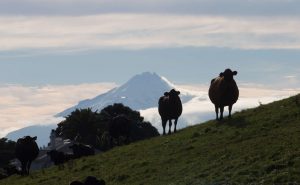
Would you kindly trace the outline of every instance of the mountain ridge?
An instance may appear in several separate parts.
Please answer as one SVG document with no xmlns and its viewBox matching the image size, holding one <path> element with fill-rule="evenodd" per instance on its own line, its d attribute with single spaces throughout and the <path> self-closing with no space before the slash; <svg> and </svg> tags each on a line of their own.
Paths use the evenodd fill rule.
<svg viewBox="0 0 300 185">
<path fill-rule="evenodd" d="M 37 136 L 37 143 L 39 147 L 46 146 L 50 142 L 50 138 L 49 140 L 51 130 L 56 128 L 58 126 L 55 124 L 52 124 L 48 125 L 34 125 L 22 128 L 11 132 L 6 135 L 5 137 L 9 139 L 9 140 L 16 141 L 20 138 L 27 135 L 32 136 L 32 137 Z"/>
</svg>

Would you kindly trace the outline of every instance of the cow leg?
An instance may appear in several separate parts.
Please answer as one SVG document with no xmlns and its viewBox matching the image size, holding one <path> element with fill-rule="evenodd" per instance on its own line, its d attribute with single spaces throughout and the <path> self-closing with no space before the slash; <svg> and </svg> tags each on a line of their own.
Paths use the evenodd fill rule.
<svg viewBox="0 0 300 185">
<path fill-rule="evenodd" d="M 169 130 L 168 134 L 171 134 L 171 132 L 172 120 L 170 118 L 169 123 Z"/>
<path fill-rule="evenodd" d="M 231 118 L 232 105 L 229 105 L 228 110 L 229 108 L 229 116 L 227 117 Z"/>
<path fill-rule="evenodd" d="M 177 128 L 177 123 L 178 119 L 179 118 L 175 119 L 174 124 L 174 133 L 178 132 L 177 131 L 176 126 Z"/>
<path fill-rule="evenodd" d="M 163 133 L 163 135 L 167 134 L 165 133 L 165 129 L 167 121 L 168 120 L 164 120 L 162 119 Z"/>
<path fill-rule="evenodd" d="M 21 161 L 21 163 L 22 175 L 26 175 L 26 162 L 25 161 Z"/>
<path fill-rule="evenodd" d="M 29 175 L 29 172 L 32 161 L 30 159 L 27 164 L 26 171 L 27 171 L 27 175 Z"/>
<path fill-rule="evenodd" d="M 216 118 L 216 120 L 218 120 L 218 116 L 219 110 L 217 105 L 215 105 Z"/>
<path fill-rule="evenodd" d="M 220 120 L 224 119 L 223 118 L 224 106 L 220 106 Z"/>
</svg>

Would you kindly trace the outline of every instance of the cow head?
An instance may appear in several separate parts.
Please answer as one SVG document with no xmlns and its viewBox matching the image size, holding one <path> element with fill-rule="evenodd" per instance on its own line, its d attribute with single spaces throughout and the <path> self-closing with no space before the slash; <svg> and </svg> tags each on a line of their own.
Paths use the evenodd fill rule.
<svg viewBox="0 0 300 185">
<path fill-rule="evenodd" d="M 227 81 L 229 81 L 233 80 L 233 76 L 237 75 L 237 71 L 231 71 L 231 69 L 227 69 L 223 72 L 221 72 L 219 76 L 221 77 L 225 77 L 223 78 Z"/>
<path fill-rule="evenodd" d="M 170 96 L 178 96 L 180 93 L 180 91 L 176 91 L 175 89 L 172 89 L 169 93 Z"/>
</svg>

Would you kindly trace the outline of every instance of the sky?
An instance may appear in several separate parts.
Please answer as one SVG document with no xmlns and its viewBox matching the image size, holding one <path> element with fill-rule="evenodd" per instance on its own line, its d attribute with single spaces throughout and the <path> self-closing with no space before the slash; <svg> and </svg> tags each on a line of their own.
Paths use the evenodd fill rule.
<svg viewBox="0 0 300 185">
<path fill-rule="evenodd" d="M 298 92 L 300 88 L 300 13 L 298 9 L 300 2 L 295 0 L 170 0 L 13 0 L 0 0 L 0 137 L 12 130 L 34 124 L 46 124 L 59 122 L 53 115 L 75 104 L 82 99 L 91 98 L 125 82 L 134 75 L 147 71 L 154 72 L 165 77 L 174 83 L 191 89 L 202 85 L 207 87 L 211 79 L 227 68 L 238 70 L 237 82 L 246 86 L 245 95 L 252 96 L 267 89 L 274 91 L 280 91 L 282 97 Z M 252 91 L 249 95 L 248 90 L 254 88 L 262 91 Z"/>
</svg>

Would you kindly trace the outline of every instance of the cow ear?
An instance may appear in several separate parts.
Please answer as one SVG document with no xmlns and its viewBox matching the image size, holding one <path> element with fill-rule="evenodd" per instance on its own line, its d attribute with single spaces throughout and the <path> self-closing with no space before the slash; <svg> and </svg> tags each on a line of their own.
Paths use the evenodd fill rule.
<svg viewBox="0 0 300 185">
<path fill-rule="evenodd" d="M 165 92 L 164 95 L 167 96 L 169 95 L 169 92 Z"/>
<path fill-rule="evenodd" d="M 224 73 L 222 71 L 219 75 L 219 77 L 223 77 L 224 75 Z"/>
<path fill-rule="evenodd" d="M 233 75 L 237 75 L 237 71 L 233 71 Z"/>
<path fill-rule="evenodd" d="M 176 91 L 177 93 L 178 96 L 180 93 L 180 91 Z"/>
<path fill-rule="evenodd" d="M 36 140 L 37 138 L 37 136 L 33 137 L 33 140 Z"/>
</svg>

